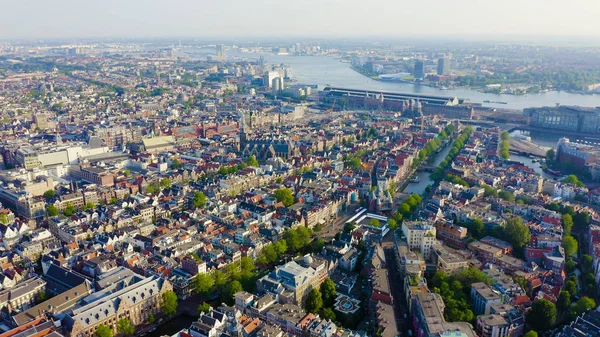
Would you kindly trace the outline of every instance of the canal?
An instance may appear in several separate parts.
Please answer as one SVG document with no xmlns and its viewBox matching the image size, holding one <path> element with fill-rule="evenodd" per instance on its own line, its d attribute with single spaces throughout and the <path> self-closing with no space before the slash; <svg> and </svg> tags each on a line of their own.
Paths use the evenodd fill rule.
<svg viewBox="0 0 600 337">
<path fill-rule="evenodd" d="M 545 133 L 516 130 L 511 133 L 512 136 L 521 135 L 525 135 L 531 137 L 532 142 L 541 146 L 556 148 L 556 144 L 561 137 L 564 137 L 561 134 L 546 132 Z M 415 175 L 419 178 L 419 183 L 409 183 L 403 191 L 404 193 L 409 194 L 415 193 L 422 194 L 427 186 L 433 184 L 433 181 L 429 178 L 430 172 L 419 172 Z M 534 162 L 533 159 L 526 156 L 511 154 L 510 156 L 510 160 L 520 162 L 526 166 L 534 169 L 536 173 L 540 174 L 543 178 L 552 179 L 556 177 L 548 174 L 543 171 L 539 162 Z M 438 153 L 431 157 L 428 162 L 428 165 L 436 167 L 445 159 L 451 148 L 451 142 Z M 576 141 L 585 141 L 590 139 L 584 138 L 579 139 L 573 139 Z"/>
<path fill-rule="evenodd" d="M 415 193 L 422 194 L 427 186 L 433 184 L 433 182 L 429 177 L 431 173 L 423 171 L 415 173 L 417 178 L 418 176 L 419 182 L 413 183 L 409 183 L 403 191 L 404 193 L 409 194 Z M 436 167 L 443 161 L 451 149 L 452 148 L 453 140 L 452 140 L 439 152 L 430 157 L 427 164 L 431 166 Z"/>
<path fill-rule="evenodd" d="M 185 328 L 186 329 L 190 327 L 193 322 L 197 320 L 197 317 L 193 317 L 188 315 L 181 315 L 176 318 L 166 323 L 161 325 L 151 332 L 144 335 L 150 337 L 154 337 L 171 336 L 181 330 Z"/>
</svg>

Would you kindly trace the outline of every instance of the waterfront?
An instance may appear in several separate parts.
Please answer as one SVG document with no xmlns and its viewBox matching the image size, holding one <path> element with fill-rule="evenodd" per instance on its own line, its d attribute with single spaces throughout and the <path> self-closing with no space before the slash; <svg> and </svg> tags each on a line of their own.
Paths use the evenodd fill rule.
<svg viewBox="0 0 600 337">
<path fill-rule="evenodd" d="M 310 84 L 318 84 L 320 89 L 327 85 L 360 89 L 393 91 L 443 96 L 454 96 L 462 98 L 467 98 L 476 103 L 481 103 L 486 106 L 508 109 L 520 109 L 537 106 L 554 106 L 558 103 L 565 105 L 600 106 L 600 95 L 586 95 L 555 91 L 541 93 L 521 95 L 495 94 L 484 93 L 466 88 L 443 90 L 427 86 L 396 82 L 384 82 L 371 79 L 358 73 L 350 68 L 350 64 L 341 62 L 337 58 L 325 56 L 298 56 L 276 55 L 263 55 L 265 63 L 289 65 L 292 69 L 293 78 L 299 83 Z M 259 58 L 260 54 L 242 53 L 232 49 L 227 55 L 232 59 L 250 59 L 255 60 Z M 507 104 L 483 103 L 485 100 L 509 102 Z"/>
</svg>

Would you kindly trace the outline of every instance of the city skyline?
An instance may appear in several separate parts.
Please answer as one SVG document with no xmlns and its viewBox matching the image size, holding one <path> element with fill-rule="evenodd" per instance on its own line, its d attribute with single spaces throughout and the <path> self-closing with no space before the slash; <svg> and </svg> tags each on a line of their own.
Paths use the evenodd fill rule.
<svg viewBox="0 0 600 337">
<path fill-rule="evenodd" d="M 535 36 L 558 37 L 578 36 L 591 37 L 599 35 L 591 23 L 600 13 L 600 4 L 582 0 L 568 2 L 532 0 L 524 3 L 514 0 L 491 4 L 470 0 L 455 2 L 429 0 L 416 3 L 407 3 L 378 0 L 367 3 L 355 0 L 340 1 L 336 0 L 319 1 L 311 0 L 300 2 L 265 1 L 249 6 L 247 2 L 236 0 L 225 3 L 219 2 L 206 3 L 181 0 L 170 2 L 168 6 L 154 0 L 144 1 L 134 0 L 123 2 L 111 0 L 99 2 L 90 7 L 71 0 L 64 0 L 56 2 L 26 1 L 7 4 L 0 15 L 0 35 L 5 39 L 44 38 L 161 37 L 220 37 L 225 38 L 301 36 L 330 37 L 368 37 L 437 36 L 492 37 L 505 36 L 514 38 Z"/>
</svg>

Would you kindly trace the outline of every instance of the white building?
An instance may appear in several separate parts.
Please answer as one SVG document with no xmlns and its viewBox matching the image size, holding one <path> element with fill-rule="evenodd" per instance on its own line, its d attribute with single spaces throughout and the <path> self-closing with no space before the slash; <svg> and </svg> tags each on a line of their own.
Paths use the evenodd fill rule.
<svg viewBox="0 0 600 337">
<path fill-rule="evenodd" d="M 402 231 L 407 241 L 408 245 L 411 250 L 416 250 L 422 253 L 425 259 L 430 259 L 433 246 L 437 243 L 436 236 L 436 228 L 427 222 L 415 221 L 403 221 L 402 226 Z"/>
</svg>

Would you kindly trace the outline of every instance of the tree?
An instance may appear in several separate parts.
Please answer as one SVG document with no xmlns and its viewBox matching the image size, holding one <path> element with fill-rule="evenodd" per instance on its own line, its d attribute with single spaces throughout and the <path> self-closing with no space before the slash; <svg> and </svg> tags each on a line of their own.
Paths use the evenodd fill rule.
<svg viewBox="0 0 600 337">
<path fill-rule="evenodd" d="M 344 230 L 343 228 L 344 233 L 350 233 L 356 228 L 355 223 L 351 222 L 349 222 L 344 225 Z"/>
<path fill-rule="evenodd" d="M 530 331 L 529 331 L 523 336 L 526 337 L 538 337 L 538 333 L 536 331 L 532 330 Z"/>
<path fill-rule="evenodd" d="M 113 337 L 113 331 L 110 327 L 106 326 L 108 325 L 100 324 L 97 328 L 94 334 L 97 337 Z"/>
<path fill-rule="evenodd" d="M 42 289 L 39 293 L 36 294 L 35 298 L 37 303 L 40 303 L 45 301 L 49 298 L 48 297 L 45 291 L 45 290 Z"/>
<path fill-rule="evenodd" d="M 171 185 L 171 180 L 168 178 L 163 178 L 160 182 L 160 187 L 164 189 L 169 188 Z"/>
<path fill-rule="evenodd" d="M 162 294 L 162 304 L 161 308 L 163 313 L 168 316 L 175 314 L 177 310 L 178 300 L 177 295 L 171 290 L 169 290 Z"/>
<path fill-rule="evenodd" d="M 8 216 L 4 213 L 0 213 L 0 223 L 5 224 L 5 225 L 8 224 Z"/>
<path fill-rule="evenodd" d="M 578 316 L 596 307 L 596 304 L 594 300 L 588 297 L 585 296 L 581 298 L 576 302 L 572 304 L 571 309 L 570 315 L 573 317 Z"/>
<path fill-rule="evenodd" d="M 503 131 L 500 136 L 501 140 L 504 141 L 509 140 L 510 138 L 510 136 L 508 132 L 507 131 Z"/>
<path fill-rule="evenodd" d="M 322 308 L 320 312 L 320 316 L 324 319 L 332 321 L 334 321 L 336 320 L 336 316 L 333 310 L 332 309 L 327 307 L 328 308 Z"/>
<path fill-rule="evenodd" d="M 563 227 L 563 235 L 568 236 L 571 234 L 571 231 L 574 224 L 572 216 L 569 214 L 564 214 L 563 216 L 562 214 L 561 220 Z"/>
<path fill-rule="evenodd" d="M 387 224 L 390 230 L 394 231 L 395 230 L 398 228 L 398 224 L 396 220 L 393 218 L 389 218 L 387 222 Z"/>
<path fill-rule="evenodd" d="M 198 307 L 198 312 L 200 316 L 203 313 L 209 313 L 211 308 L 211 307 L 208 303 L 204 302 L 202 302 Z"/>
<path fill-rule="evenodd" d="M 334 302 L 337 295 L 336 287 L 334 282 L 329 278 L 328 278 L 321 284 L 320 288 L 320 292 L 321 292 L 324 303 L 328 306 L 332 306 Z"/>
<path fill-rule="evenodd" d="M 204 193 L 198 191 L 194 193 L 193 204 L 195 207 L 200 208 L 204 207 L 206 203 L 207 199 Z"/>
<path fill-rule="evenodd" d="M 379 220 L 374 218 L 371 218 L 369 221 L 369 225 L 373 227 L 379 228 L 380 226 Z"/>
<path fill-rule="evenodd" d="M 46 207 L 46 213 L 48 213 L 48 217 L 58 216 L 58 208 L 56 206 L 52 205 L 48 205 L 48 207 Z"/>
<path fill-rule="evenodd" d="M 274 194 L 275 197 L 278 202 L 282 202 L 286 207 L 288 207 L 294 204 L 294 196 L 291 190 L 287 188 L 282 188 L 275 191 Z"/>
<path fill-rule="evenodd" d="M 262 252 L 266 258 L 267 264 L 270 263 L 275 262 L 278 258 L 279 255 L 276 248 L 272 245 L 268 245 L 263 248 Z M 287 245 L 286 243 L 286 247 L 287 249 Z"/>
<path fill-rule="evenodd" d="M 250 155 L 246 161 L 246 164 L 249 166 L 254 167 L 258 167 L 259 165 L 259 163 L 254 155 Z"/>
<path fill-rule="evenodd" d="M 274 249 L 278 257 L 284 254 L 288 249 L 287 244 L 285 240 L 279 240 L 273 244 Z"/>
<path fill-rule="evenodd" d="M 485 227 L 483 221 L 480 219 L 474 219 L 471 223 L 469 227 L 470 232 L 471 230 L 471 235 L 475 238 L 479 240 L 480 239 L 485 235 Z"/>
<path fill-rule="evenodd" d="M 176 170 L 180 169 L 183 166 L 177 158 L 175 158 L 171 163 L 171 169 Z"/>
<path fill-rule="evenodd" d="M 574 256 L 577 252 L 578 248 L 578 243 L 574 237 L 570 236 L 565 236 L 563 239 L 563 244 L 566 256 L 570 257 Z"/>
<path fill-rule="evenodd" d="M 318 289 L 314 288 L 309 293 L 306 300 L 305 304 L 305 308 L 308 312 L 317 314 L 323 305 L 323 301 L 321 292 Z"/>
<path fill-rule="evenodd" d="M 68 217 L 76 213 L 77 210 L 76 209 L 71 203 L 68 203 L 67 206 L 63 212 L 64 215 Z"/>
<path fill-rule="evenodd" d="M 398 211 L 399 213 L 403 215 L 403 217 L 408 217 L 406 216 L 410 215 L 411 209 L 409 205 L 405 203 L 403 203 L 399 206 Z"/>
<path fill-rule="evenodd" d="M 551 162 L 555 160 L 555 150 L 552 148 L 546 152 L 546 160 L 549 162 Z"/>
<path fill-rule="evenodd" d="M 215 270 L 213 274 L 214 279 L 214 283 L 216 287 L 220 289 L 227 284 L 228 280 L 226 276 L 223 272 L 219 270 Z"/>
<path fill-rule="evenodd" d="M 153 313 L 149 313 L 148 318 L 148 323 L 153 324 L 155 320 Z"/>
<path fill-rule="evenodd" d="M 345 164 L 348 168 L 353 169 L 355 170 L 360 168 L 362 164 L 361 159 L 359 158 L 353 157 L 345 162 Z"/>
<path fill-rule="evenodd" d="M 554 323 L 556 319 L 557 314 L 556 307 L 553 303 L 545 299 L 541 299 L 533 304 L 531 310 L 527 314 L 526 321 L 530 326 L 536 330 L 548 330 Z"/>
<path fill-rule="evenodd" d="M 210 274 L 206 273 L 200 273 L 195 276 L 194 281 L 194 289 L 197 293 L 208 294 L 209 292 L 213 287 L 215 283 L 214 279 L 213 278 Z"/>
<path fill-rule="evenodd" d="M 501 198 L 507 201 L 515 201 L 515 197 L 514 194 L 508 191 L 504 190 L 505 191 L 502 191 L 497 195 Z"/>
<path fill-rule="evenodd" d="M 43 193 L 43 197 L 48 201 L 54 198 L 56 194 L 55 190 L 49 190 Z"/>
<path fill-rule="evenodd" d="M 324 240 L 320 238 L 318 238 L 312 242 L 312 251 L 315 253 L 320 253 L 323 249 L 325 245 L 326 244 Z"/>
<path fill-rule="evenodd" d="M 243 291 L 243 287 L 239 281 L 234 280 L 226 286 L 224 292 L 223 290 L 222 294 L 224 297 L 223 299 L 227 304 L 232 305 L 234 301 L 234 297 L 237 292 Z"/>
<path fill-rule="evenodd" d="M 522 289 L 528 293 L 529 292 L 529 288 L 527 280 L 524 277 L 520 276 L 514 276 L 513 279 L 513 281 L 519 285 Z"/>
<path fill-rule="evenodd" d="M 576 270 L 576 264 L 574 260 L 572 258 L 568 258 L 565 264 L 565 271 L 569 274 Z"/>
<path fill-rule="evenodd" d="M 578 293 L 577 288 L 577 283 L 571 280 L 570 280 L 566 282 L 564 288 L 565 291 L 569 292 L 570 295 L 575 295 Z"/>
<path fill-rule="evenodd" d="M 573 217 L 574 225 L 578 227 L 579 228 L 583 228 L 587 227 L 590 223 L 591 219 L 590 214 L 584 211 L 582 212 L 575 213 Z"/>
<path fill-rule="evenodd" d="M 576 175 L 570 174 L 572 175 L 568 175 L 562 182 L 566 184 L 572 184 L 578 187 L 582 187 L 586 185 L 580 181 Z"/>
<path fill-rule="evenodd" d="M 530 241 L 531 235 L 528 228 L 523 223 L 521 217 L 514 217 L 509 219 L 503 229 L 506 240 L 517 250 L 521 251 L 524 246 Z"/>
<path fill-rule="evenodd" d="M 571 297 L 569 292 L 564 290 L 560 292 L 557 302 L 557 307 L 562 310 L 564 310 L 569 307 L 569 306 L 571 303 Z"/>
<path fill-rule="evenodd" d="M 584 271 L 589 271 L 592 269 L 593 265 L 593 259 L 590 255 L 586 254 L 584 254 L 581 259 Z"/>
<path fill-rule="evenodd" d="M 128 319 L 120 319 L 117 323 L 117 331 L 121 334 L 126 336 L 130 336 L 134 334 L 135 330 L 135 327 L 130 323 L 132 322 Z"/>
</svg>

